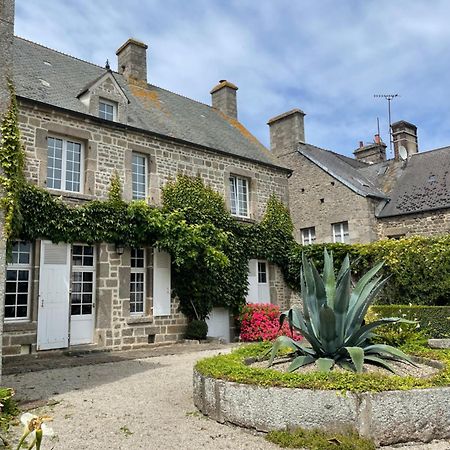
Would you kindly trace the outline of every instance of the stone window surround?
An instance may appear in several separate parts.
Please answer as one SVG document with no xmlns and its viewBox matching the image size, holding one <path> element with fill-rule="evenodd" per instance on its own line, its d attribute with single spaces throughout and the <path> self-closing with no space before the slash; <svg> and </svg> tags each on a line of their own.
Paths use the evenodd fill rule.
<svg viewBox="0 0 450 450">
<path fill-rule="evenodd" d="M 111 100 L 104 97 L 99 97 L 99 108 L 98 112 L 100 118 L 100 108 L 101 104 L 107 105 L 112 107 L 113 116 L 112 121 L 117 121 L 118 115 L 118 102 L 114 101 Z M 104 118 L 106 119 L 104 120 L 110 120 L 108 119 Z"/>
<path fill-rule="evenodd" d="M 229 166 L 225 168 L 224 173 L 225 199 L 225 203 L 228 211 L 231 211 L 230 192 L 230 176 L 234 175 L 240 177 L 246 178 L 248 181 L 248 197 L 249 201 L 248 210 L 249 215 L 247 218 L 236 216 L 232 216 L 239 220 L 256 220 L 257 216 L 257 187 L 256 172 L 251 171 L 246 169 L 239 168 L 234 166 Z"/>
<path fill-rule="evenodd" d="M 123 187 L 123 199 L 126 201 L 132 201 L 132 155 L 135 153 L 146 157 L 147 166 L 146 181 L 147 194 L 146 197 L 149 198 L 150 204 L 159 205 L 161 196 L 159 181 L 159 177 L 157 174 L 157 169 L 155 149 L 136 144 L 129 144 L 127 149 L 125 149 L 125 179 Z"/>
<path fill-rule="evenodd" d="M 45 188 L 47 179 L 48 151 L 47 141 L 49 136 L 55 136 L 70 140 L 71 139 L 76 140 L 83 144 L 84 148 L 83 169 L 82 179 L 84 179 L 84 185 L 81 193 L 49 189 L 50 192 L 67 197 L 71 197 L 83 199 L 90 199 L 94 197 L 95 181 L 95 173 L 97 166 L 96 156 L 97 154 L 97 144 L 92 141 L 92 136 L 90 132 L 73 127 L 52 123 L 47 123 L 45 128 L 40 128 L 36 129 L 35 141 L 36 155 L 39 162 L 39 170 L 38 185 Z"/>
</svg>

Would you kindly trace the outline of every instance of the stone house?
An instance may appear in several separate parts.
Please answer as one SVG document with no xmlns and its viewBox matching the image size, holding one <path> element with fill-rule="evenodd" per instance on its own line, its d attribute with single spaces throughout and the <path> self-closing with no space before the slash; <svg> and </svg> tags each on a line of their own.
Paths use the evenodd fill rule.
<svg viewBox="0 0 450 450">
<path fill-rule="evenodd" d="M 269 120 L 272 152 L 282 164 L 293 170 L 289 183 L 290 208 L 295 227 L 296 239 L 303 244 L 327 242 L 345 242 L 349 243 L 368 242 L 383 238 L 396 238 L 415 235 L 437 235 L 450 233 L 450 146 L 419 153 L 416 126 L 405 121 L 400 121 L 392 124 L 394 158 L 386 159 L 386 146 L 377 134 L 372 144 L 365 145 L 361 141 L 359 148 L 354 151 L 355 159 L 306 143 L 303 111 L 296 109 Z"/>
<path fill-rule="evenodd" d="M 118 72 L 73 57 L 15 36 L 13 42 L 13 76 L 19 107 L 19 124 L 26 155 L 26 179 L 73 204 L 107 198 L 112 175 L 116 170 L 122 181 L 124 200 L 144 199 L 157 207 L 161 201 L 161 186 L 179 173 L 202 177 L 205 182 L 224 195 L 228 207 L 237 220 L 257 221 L 261 218 L 270 195 L 275 194 L 287 204 L 289 170 L 282 166 L 263 145 L 256 140 L 238 120 L 236 86 L 224 79 L 211 90 L 212 106 L 206 105 L 147 83 L 147 45 L 131 38 L 117 50 Z M 90 347 L 120 349 L 182 339 L 187 319 L 178 311 L 177 302 L 171 296 L 171 266 L 169 254 L 149 248 L 128 249 L 105 243 L 97 245 L 20 241 L 14 243 L 11 263 L 7 266 L 3 344 L 4 354 L 13 355 L 51 349 Z M 249 264 L 249 301 L 270 302 L 287 306 L 290 294 L 278 268 L 265 261 L 251 260 Z M 210 335 L 229 337 L 228 312 L 214 310 L 210 318 Z"/>
</svg>

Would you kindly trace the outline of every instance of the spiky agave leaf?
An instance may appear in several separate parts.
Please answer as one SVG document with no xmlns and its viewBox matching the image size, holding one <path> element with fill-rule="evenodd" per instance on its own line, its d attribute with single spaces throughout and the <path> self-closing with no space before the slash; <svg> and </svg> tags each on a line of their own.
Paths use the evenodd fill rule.
<svg viewBox="0 0 450 450">
<path fill-rule="evenodd" d="M 317 359 L 313 356 L 309 355 L 301 355 L 297 357 L 296 357 L 289 366 L 287 370 L 288 372 L 292 372 L 298 369 L 299 368 L 309 364 L 315 361 Z"/>
<path fill-rule="evenodd" d="M 335 364 L 335 360 L 330 358 L 319 358 L 316 360 L 316 364 L 319 372 L 329 372 Z"/>
<path fill-rule="evenodd" d="M 324 258 L 323 281 L 325 287 L 327 299 L 327 303 L 330 308 L 334 307 L 335 296 L 336 292 L 336 281 L 335 277 L 334 268 L 333 257 L 332 252 L 329 254 L 325 247 L 324 252 Z"/>
</svg>

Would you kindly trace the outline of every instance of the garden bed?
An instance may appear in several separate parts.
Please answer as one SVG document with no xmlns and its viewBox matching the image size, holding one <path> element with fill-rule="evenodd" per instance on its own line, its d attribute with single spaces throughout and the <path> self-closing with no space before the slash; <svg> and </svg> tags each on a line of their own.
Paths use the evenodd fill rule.
<svg viewBox="0 0 450 450">
<path fill-rule="evenodd" d="M 263 431 L 300 427 L 304 428 L 343 429 L 352 427 L 361 435 L 372 439 L 378 444 L 384 445 L 412 441 L 428 442 L 434 439 L 445 439 L 450 437 L 450 351 L 419 351 L 419 355 L 442 361 L 443 367 L 435 375 L 425 378 L 404 377 L 374 373 L 357 374 L 348 372 L 313 373 L 285 373 L 266 368 L 257 368 L 244 364 L 248 358 L 259 358 L 268 350 L 266 344 L 244 346 L 229 355 L 221 355 L 199 361 L 194 370 L 194 402 L 203 413 L 220 422 L 226 422 Z"/>
</svg>

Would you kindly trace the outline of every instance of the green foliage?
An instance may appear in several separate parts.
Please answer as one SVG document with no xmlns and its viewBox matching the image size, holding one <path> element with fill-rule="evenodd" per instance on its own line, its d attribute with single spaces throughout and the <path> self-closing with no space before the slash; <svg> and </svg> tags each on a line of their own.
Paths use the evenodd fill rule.
<svg viewBox="0 0 450 450">
<path fill-rule="evenodd" d="M 110 188 L 108 194 L 108 198 L 111 203 L 118 203 L 122 202 L 122 188 L 120 179 L 119 175 L 117 171 L 114 171 L 113 176 L 112 174 Z"/>
<path fill-rule="evenodd" d="M 260 368 L 246 365 L 245 361 L 250 358 L 255 358 L 261 360 L 267 357 L 267 353 L 270 348 L 270 343 L 259 343 L 240 347 L 229 354 L 216 356 L 203 359 L 197 362 L 195 369 L 205 376 L 245 384 L 249 384 L 264 387 L 272 386 L 293 388 L 347 391 L 352 392 L 380 392 L 394 390 L 401 390 L 420 389 L 433 387 L 450 386 L 450 350 L 431 350 L 427 348 L 414 349 L 414 355 L 441 361 L 445 365 L 443 369 L 434 376 L 429 378 L 415 378 L 410 376 L 406 377 L 376 373 L 364 373 L 360 374 L 348 371 L 339 372 L 333 371 L 328 373 L 316 372 L 301 373 L 297 372 L 281 372 L 268 368 Z"/>
<path fill-rule="evenodd" d="M 314 264 L 303 256 L 301 283 L 301 296 L 303 300 L 303 311 L 293 308 L 280 315 L 280 324 L 287 320 L 291 329 L 297 330 L 310 343 L 309 347 L 286 336 L 279 336 L 273 344 L 269 365 L 271 365 L 280 348 L 287 346 L 293 350 L 292 362 L 287 370 L 291 372 L 301 367 L 315 362 L 318 370 L 322 372 L 329 372 L 336 363 L 344 368 L 361 373 L 365 362 L 382 366 L 393 371 L 384 359 L 410 360 L 408 356 L 394 347 L 383 344 L 375 344 L 371 341 L 374 329 L 382 325 L 391 323 L 408 322 L 401 318 L 390 318 L 378 319 L 368 324 L 363 324 L 367 312 L 376 295 L 380 292 L 386 281 L 376 277 L 382 266 L 382 262 L 370 270 L 358 281 L 352 291 L 351 286 L 350 265 L 348 255 L 344 260 L 336 277 L 332 255 L 325 248 L 323 276 L 320 276 Z"/>
<path fill-rule="evenodd" d="M 338 448 L 342 450 L 375 450 L 375 444 L 371 440 L 360 437 L 357 432 L 350 430 L 338 433 L 338 432 L 325 431 L 318 429 L 294 429 L 296 430 L 276 431 L 271 431 L 266 436 L 267 440 L 278 445 L 283 448 L 300 448 L 306 450 L 334 450 Z"/>
<path fill-rule="evenodd" d="M 431 306 L 409 305 L 376 305 L 371 308 L 372 312 L 380 315 L 381 316 L 394 316 L 403 317 L 407 319 L 416 321 L 420 326 L 420 334 L 430 338 L 450 338 L 450 306 Z M 404 332 L 408 331 L 407 327 Z"/>
<path fill-rule="evenodd" d="M 18 199 L 21 188 L 24 182 L 23 170 L 24 162 L 24 152 L 20 138 L 20 134 L 17 121 L 17 104 L 13 85 L 9 80 L 9 87 L 11 98 L 9 107 L 3 118 L 0 128 L 1 141 L 0 146 L 0 185 L 3 191 L 0 205 L 4 212 L 5 216 L 3 233 L 6 239 L 17 236 L 19 232 L 22 221 L 20 206 Z"/>
<path fill-rule="evenodd" d="M 13 389 L 9 388 L 0 387 L 0 430 L 5 433 L 8 431 L 10 424 L 11 420 L 18 414 L 18 410 L 15 402 L 13 398 L 14 394 Z"/>
<path fill-rule="evenodd" d="M 187 339 L 202 340 L 206 339 L 208 330 L 208 324 L 204 321 L 195 319 L 189 322 L 186 330 L 185 337 Z"/>
</svg>

